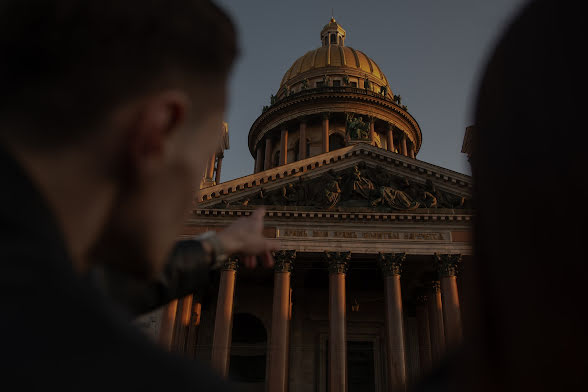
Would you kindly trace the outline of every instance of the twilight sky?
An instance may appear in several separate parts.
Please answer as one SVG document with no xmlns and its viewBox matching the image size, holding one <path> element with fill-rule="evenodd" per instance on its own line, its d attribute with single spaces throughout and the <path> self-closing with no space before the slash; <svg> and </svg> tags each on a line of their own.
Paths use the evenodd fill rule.
<svg viewBox="0 0 588 392">
<path fill-rule="evenodd" d="M 239 29 L 242 53 L 230 81 L 229 105 L 226 117 L 230 134 L 230 149 L 225 152 L 222 171 L 222 182 L 253 173 L 254 160 L 247 148 L 247 136 L 251 125 L 260 114 L 263 106 L 269 104 L 270 94 L 276 93 L 283 75 L 297 58 L 321 45 L 320 32 L 323 26 L 328 23 L 333 9 L 336 20 L 347 32 L 345 44 L 365 53 L 375 61 L 386 76 L 394 93 L 402 96 L 402 102 L 420 125 L 423 136 L 423 143 L 417 158 L 452 170 L 469 174 L 468 163 L 461 149 L 465 127 L 472 123 L 472 111 L 479 77 L 494 45 L 505 27 L 527 0 L 300 0 L 293 1 L 275 0 L 217 0 L 232 16 Z"/>
</svg>

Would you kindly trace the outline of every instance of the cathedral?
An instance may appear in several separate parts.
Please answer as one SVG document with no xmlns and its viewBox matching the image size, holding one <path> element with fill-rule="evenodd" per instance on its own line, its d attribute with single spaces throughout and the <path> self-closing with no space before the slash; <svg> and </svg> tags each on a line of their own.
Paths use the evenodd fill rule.
<svg viewBox="0 0 588 392">
<path fill-rule="evenodd" d="M 229 146 L 227 124 L 223 143 L 208 165 L 191 218 L 185 223 L 185 236 L 221 229 L 237 218 L 248 215 L 259 206 L 267 207 L 265 235 L 277 243 L 274 269 L 240 269 L 238 257 L 229 259 L 211 287 L 212 296 L 207 300 L 192 295 L 172 302 L 144 323 L 153 322 L 156 338 L 168 349 L 205 362 L 242 391 L 300 392 L 353 391 L 403 391 L 429 372 L 461 340 L 460 287 L 459 269 L 471 260 L 472 249 L 471 236 L 471 177 L 417 159 L 424 138 L 418 123 L 403 104 L 379 66 L 364 53 L 345 45 L 346 31 L 333 19 L 320 31 L 320 46 L 297 59 L 284 75 L 276 94 L 251 126 L 247 144 L 255 162 L 252 175 L 220 183 L 223 153 Z M 462 151 L 469 154 L 469 137 L 474 128 L 468 128 Z"/>
</svg>

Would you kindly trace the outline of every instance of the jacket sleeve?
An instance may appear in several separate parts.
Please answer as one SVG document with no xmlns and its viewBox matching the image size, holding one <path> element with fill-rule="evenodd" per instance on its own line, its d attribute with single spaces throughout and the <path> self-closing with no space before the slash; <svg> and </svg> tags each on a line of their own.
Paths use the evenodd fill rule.
<svg viewBox="0 0 588 392">
<path fill-rule="evenodd" d="M 109 297 L 134 315 L 144 314 L 168 303 L 172 300 L 194 293 L 197 297 L 202 297 L 207 290 L 210 282 L 210 255 L 205 252 L 199 240 L 190 239 L 180 241 L 176 244 L 162 273 L 157 279 L 150 281 L 142 281 L 110 269 L 101 271 L 100 277 L 101 285 Z"/>
</svg>

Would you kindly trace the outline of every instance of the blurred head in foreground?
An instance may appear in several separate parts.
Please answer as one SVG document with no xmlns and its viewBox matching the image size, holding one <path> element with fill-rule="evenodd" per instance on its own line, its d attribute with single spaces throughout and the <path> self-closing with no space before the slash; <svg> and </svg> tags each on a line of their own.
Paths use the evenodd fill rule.
<svg viewBox="0 0 588 392">
<path fill-rule="evenodd" d="M 588 197 L 586 170 L 588 162 L 585 144 L 580 142 L 586 124 L 583 118 L 584 93 L 579 80 L 585 79 L 586 61 L 581 52 L 586 28 L 577 5 L 570 1 L 536 1 L 527 6 L 506 32 L 492 55 L 482 80 L 476 110 L 476 135 L 472 166 L 475 185 L 476 216 L 475 231 L 475 262 L 463 280 L 469 287 L 465 290 L 464 329 L 466 336 L 465 359 L 455 378 L 465 380 L 465 390 L 568 390 L 580 384 L 586 368 L 587 326 L 585 314 L 586 231 L 587 214 L 582 202 Z"/>
<path fill-rule="evenodd" d="M 235 30 L 227 15 L 211 2 L 204 0 L 114 0 L 92 1 L 55 0 L 11 0 L 0 3 L 0 140 L 25 168 L 52 204 L 64 231 L 68 248 L 79 269 L 85 269 L 97 258 L 139 276 L 151 276 L 158 272 L 179 232 L 208 159 L 218 146 L 225 107 L 227 77 L 237 54 Z"/>
</svg>

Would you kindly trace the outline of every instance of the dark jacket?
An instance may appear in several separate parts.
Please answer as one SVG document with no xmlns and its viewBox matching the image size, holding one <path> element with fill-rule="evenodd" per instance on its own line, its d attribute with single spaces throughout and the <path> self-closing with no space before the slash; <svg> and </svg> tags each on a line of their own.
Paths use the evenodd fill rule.
<svg viewBox="0 0 588 392">
<path fill-rule="evenodd" d="M 15 160 L 0 148 L 0 177 L 2 184 L 0 195 L 0 305 L 0 335 L 2 351 L 2 382 L 4 386 L 13 385 L 16 390 L 47 390 L 57 388 L 61 390 L 90 391 L 134 390 L 219 391 L 226 390 L 226 385 L 208 369 L 194 361 L 185 360 L 159 349 L 131 324 L 131 317 L 113 304 L 93 283 L 93 279 L 81 278 L 75 274 L 61 231 L 46 202 Z"/>
<path fill-rule="evenodd" d="M 193 239 L 179 240 L 172 251 L 162 274 L 156 279 L 152 281 L 146 281 L 132 278 L 127 275 L 102 266 L 94 268 L 90 275 L 96 285 L 102 289 L 106 295 L 132 315 L 136 316 L 147 313 L 168 303 L 172 300 L 192 294 L 201 301 L 207 294 L 209 287 L 211 274 L 215 272 L 208 268 L 211 262 L 210 257 L 203 249 L 200 241 Z"/>
</svg>

